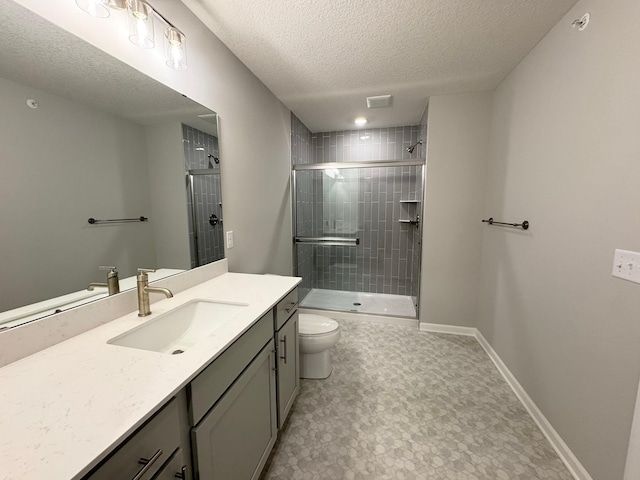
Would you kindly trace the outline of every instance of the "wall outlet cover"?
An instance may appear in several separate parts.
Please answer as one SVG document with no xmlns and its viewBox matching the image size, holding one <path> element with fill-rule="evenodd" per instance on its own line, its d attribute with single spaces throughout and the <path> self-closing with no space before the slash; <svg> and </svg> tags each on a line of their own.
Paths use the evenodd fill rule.
<svg viewBox="0 0 640 480">
<path fill-rule="evenodd" d="M 234 244 L 234 240 L 233 231 L 227 231 L 226 234 L 226 245 L 227 249 L 229 249 L 233 248 Z"/>
<path fill-rule="evenodd" d="M 640 253 L 631 251 L 616 249 L 615 251 L 613 265 L 612 276 L 620 278 L 637 283 L 640 283 Z"/>
</svg>

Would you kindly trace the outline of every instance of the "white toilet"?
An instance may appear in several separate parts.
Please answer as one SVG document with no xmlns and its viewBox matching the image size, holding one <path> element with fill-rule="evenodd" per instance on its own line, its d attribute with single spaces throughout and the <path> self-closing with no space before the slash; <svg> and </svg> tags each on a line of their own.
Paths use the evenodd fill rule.
<svg viewBox="0 0 640 480">
<path fill-rule="evenodd" d="M 313 314 L 299 314 L 299 339 L 300 361 L 300 377 L 307 379 L 325 379 L 331 374 L 332 370 L 330 358 L 330 349 L 340 340 L 340 326 L 336 321 L 327 317 Z"/>
</svg>

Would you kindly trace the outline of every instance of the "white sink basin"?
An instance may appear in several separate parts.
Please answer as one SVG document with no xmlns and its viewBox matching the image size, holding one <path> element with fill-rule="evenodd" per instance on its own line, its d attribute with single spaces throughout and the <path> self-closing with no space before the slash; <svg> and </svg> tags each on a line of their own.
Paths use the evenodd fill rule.
<svg viewBox="0 0 640 480">
<path fill-rule="evenodd" d="M 201 299 L 194 299 L 148 322 L 111 339 L 107 343 L 121 346 L 172 354 L 182 353 L 223 325 L 237 316 L 248 304 L 228 303 L 218 302 Z"/>
</svg>

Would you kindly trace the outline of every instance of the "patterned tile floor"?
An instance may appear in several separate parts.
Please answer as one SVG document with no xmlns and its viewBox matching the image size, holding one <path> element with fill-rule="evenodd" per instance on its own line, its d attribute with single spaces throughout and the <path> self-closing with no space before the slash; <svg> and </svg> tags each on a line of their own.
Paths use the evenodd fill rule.
<svg viewBox="0 0 640 480">
<path fill-rule="evenodd" d="M 573 479 L 568 471 L 476 340 L 469 337 L 418 332 L 415 328 L 341 320 L 342 338 L 333 351 L 334 373 L 326 380 L 302 380 L 301 391 L 262 475 L 263 480 L 419 479 L 458 480 Z"/>
</svg>

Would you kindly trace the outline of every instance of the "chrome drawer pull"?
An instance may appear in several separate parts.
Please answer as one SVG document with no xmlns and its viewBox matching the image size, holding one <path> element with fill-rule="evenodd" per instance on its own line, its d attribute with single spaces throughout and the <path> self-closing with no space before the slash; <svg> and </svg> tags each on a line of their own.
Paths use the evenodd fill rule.
<svg viewBox="0 0 640 480">
<path fill-rule="evenodd" d="M 284 363 L 286 366 L 287 362 L 287 335 L 285 335 L 283 339 L 280 340 L 280 342 L 284 344 L 283 351 L 284 349 L 284 356 L 280 356 L 279 358 L 284 360 Z"/>
<path fill-rule="evenodd" d="M 162 449 L 160 449 L 149 459 L 141 458 L 137 463 L 144 465 L 142 469 L 134 476 L 132 480 L 140 480 L 149 470 L 156 461 L 161 457 L 163 453 Z"/>
<path fill-rule="evenodd" d="M 299 302 L 293 302 L 289 305 L 292 305 L 288 308 L 283 309 L 288 313 L 289 313 L 293 310 L 298 307 Z"/>
</svg>

